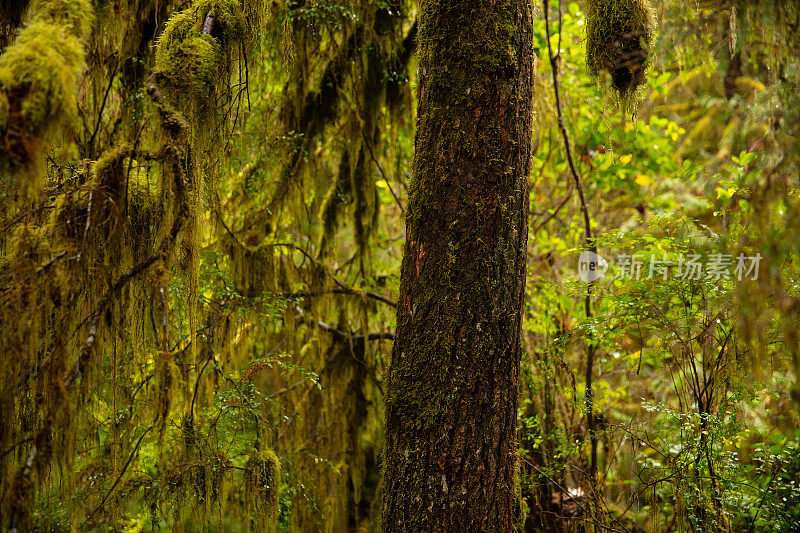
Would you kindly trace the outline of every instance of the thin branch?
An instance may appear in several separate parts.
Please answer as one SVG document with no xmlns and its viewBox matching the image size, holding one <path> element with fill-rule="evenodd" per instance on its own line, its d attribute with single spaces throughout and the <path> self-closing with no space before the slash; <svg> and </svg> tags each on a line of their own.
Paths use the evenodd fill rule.
<svg viewBox="0 0 800 533">
<path fill-rule="evenodd" d="M 290 391 L 308 381 L 309 381 L 309 377 L 307 377 L 293 384 L 286 387 L 280 389 L 265 397 L 265 398 L 269 399 L 285 393 Z"/>
<path fill-rule="evenodd" d="M 124 475 L 134 456 L 138 450 L 144 437 L 153 429 L 154 425 L 150 425 L 140 436 L 136 443 L 123 468 L 110 488 L 106 493 L 101 501 L 85 519 L 86 523 L 90 522 L 91 518 L 102 508 L 109 497 L 113 492 L 121 480 Z"/>
<path fill-rule="evenodd" d="M 0 459 L 1 459 L 11 452 L 16 448 L 21 445 L 31 441 L 33 440 L 33 437 L 29 437 L 18 441 L 12 445 L 5 451 L 1 454 L 0 455 Z"/>
<path fill-rule="evenodd" d="M 346 285 L 339 281 L 338 279 L 331 275 L 331 279 L 341 288 L 343 292 L 355 295 L 363 296 L 371 298 L 386 304 L 397 309 L 397 303 L 386 298 L 376 293 L 355 288 Z"/>
<path fill-rule="evenodd" d="M 548 52 L 552 74 L 557 113 L 558 125 L 563 137 L 567 161 L 572 176 L 577 189 L 584 221 L 584 241 L 590 251 L 597 255 L 597 246 L 592 234 L 590 217 L 580 177 L 575 165 L 571 149 L 569 135 L 564 122 L 562 105 L 560 97 L 558 78 L 558 57 L 554 55 L 550 35 L 549 0 L 544 0 L 544 10 Z M 586 409 L 587 425 L 590 437 L 591 454 L 590 461 L 590 475 L 592 483 L 595 483 L 594 477 L 597 470 L 597 440 L 593 410 L 593 376 L 594 358 L 597 347 L 593 333 L 590 328 L 587 352 L 587 364 L 585 380 L 586 384 Z M 587 285 L 585 300 L 585 312 L 587 320 L 592 318 L 592 289 L 594 281 L 590 281 Z M 559 0 L 559 18 L 561 11 L 561 1 Z M 561 25 L 559 25 L 559 40 L 561 35 Z"/>
<path fill-rule="evenodd" d="M 362 137 L 370 155 L 372 159 L 376 165 L 382 177 L 400 210 L 402 214 L 405 214 L 404 209 L 397 195 L 393 189 L 385 173 L 380 164 L 376 158 L 374 154 L 370 144 L 362 128 L 361 133 Z"/>
<path fill-rule="evenodd" d="M 572 196 L 572 188 L 573 190 L 572 182 L 570 182 L 570 186 L 567 194 L 555 203 L 552 208 L 548 210 L 548 214 L 543 220 L 538 223 L 531 233 L 535 234 L 539 231 L 546 225 L 554 218 L 558 215 L 559 211 L 565 206 L 568 201 Z"/>
<path fill-rule="evenodd" d="M 596 252 L 596 247 L 591 230 L 591 220 L 582 186 L 581 180 L 573 159 L 569 137 L 563 118 L 563 110 L 559 91 L 557 57 L 553 54 L 552 45 L 550 38 L 549 5 L 549 0 L 544 0 L 544 10 L 548 35 L 547 40 L 557 111 L 558 124 L 564 140 L 566 155 L 571 174 L 578 192 L 584 221 L 585 240 L 590 246 L 592 250 Z"/>
<path fill-rule="evenodd" d="M 33 444 L 30 450 L 23 469 L 17 474 L 14 484 L 20 487 L 24 487 L 28 485 L 38 451 L 37 444 Z M 10 523 L 9 533 L 17 533 L 20 520 L 19 513 L 19 509 L 14 508 Z"/>
<path fill-rule="evenodd" d="M 347 293 L 355 295 L 368 297 L 376 300 L 396 308 L 397 307 L 397 303 L 384 297 L 379 294 L 373 292 L 367 291 L 349 286 L 340 281 L 323 267 L 324 271 L 327 272 L 336 285 L 338 285 L 341 289 Z M 272 243 L 271 246 L 290 247 L 300 252 L 307 257 L 310 261 L 316 265 L 320 264 L 303 249 L 291 243 Z"/>
<path fill-rule="evenodd" d="M 377 293 L 367 291 L 349 286 L 340 281 L 322 265 L 321 265 L 304 249 L 292 243 L 270 243 L 265 246 L 283 247 L 291 248 L 303 254 L 311 263 L 322 268 L 323 272 L 327 273 L 337 286 L 341 288 L 343 293 L 367 297 L 386 304 L 396 308 L 397 303 Z M 247 248 L 238 238 L 235 233 L 227 224 L 217 209 L 217 217 L 224 229 L 237 245 Z"/>
<path fill-rule="evenodd" d="M 86 221 L 83 234 L 81 248 L 77 255 L 77 260 L 80 261 L 86 246 L 87 238 L 90 229 L 91 223 L 92 206 L 93 202 L 93 196 L 94 190 L 90 190 L 89 193 L 88 205 L 87 210 Z"/>
<path fill-rule="evenodd" d="M 147 92 L 155 102 L 162 105 L 165 104 L 166 100 L 163 94 L 158 86 L 158 82 L 163 78 L 163 73 L 160 71 L 154 71 L 148 79 L 146 86 L 146 90 Z"/>
<path fill-rule="evenodd" d="M 204 35 L 209 35 L 213 34 L 215 26 L 216 15 L 213 10 L 208 12 L 205 18 L 202 33 Z"/>
<path fill-rule="evenodd" d="M 295 309 L 301 319 L 308 324 L 318 327 L 322 330 L 342 339 L 351 339 L 355 341 L 360 340 L 394 340 L 396 336 L 392 333 L 378 333 L 360 334 L 356 335 L 333 327 L 324 322 L 307 317 L 305 312 L 301 308 L 296 306 Z"/>
<path fill-rule="evenodd" d="M 135 266 L 130 270 L 118 278 L 110 287 L 100 300 L 94 310 L 77 326 L 80 327 L 91 320 L 96 327 L 97 320 L 113 297 L 133 279 L 142 273 L 154 263 L 163 258 L 162 252 L 157 252 Z"/>
<path fill-rule="evenodd" d="M 577 505 L 586 516 L 590 517 L 594 525 L 608 531 L 619 533 L 625 533 L 625 530 L 620 530 L 606 525 L 598 521 L 594 516 L 589 514 L 579 500 L 572 496 L 569 490 L 565 488 L 555 480 L 533 464 L 531 461 L 524 457 L 523 456 L 523 461 L 540 475 L 544 477 L 559 489 L 564 494 Z"/>
<path fill-rule="evenodd" d="M 95 140 L 100 128 L 104 111 L 107 103 L 108 97 L 110 92 L 120 64 L 120 60 L 117 60 L 106 88 L 102 102 L 98 113 L 98 117 L 92 134 L 89 143 L 89 153 L 94 155 L 94 148 Z"/>
</svg>

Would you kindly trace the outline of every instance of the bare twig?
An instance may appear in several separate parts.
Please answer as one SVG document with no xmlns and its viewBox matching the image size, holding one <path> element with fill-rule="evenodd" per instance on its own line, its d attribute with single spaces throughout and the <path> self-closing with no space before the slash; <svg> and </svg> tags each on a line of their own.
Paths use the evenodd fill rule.
<svg viewBox="0 0 800 533">
<path fill-rule="evenodd" d="M 15 484 L 23 487 L 27 485 L 31 475 L 38 451 L 37 444 L 33 444 L 31 448 L 25 463 L 22 469 L 15 478 Z M 20 519 L 19 513 L 20 509 L 14 509 L 10 523 L 9 533 L 17 533 Z"/>
<path fill-rule="evenodd" d="M 559 212 L 566 204 L 572 195 L 572 186 L 570 181 L 570 186 L 567 194 L 555 203 L 552 208 L 548 210 L 547 216 L 537 224 L 531 233 L 535 234 L 551 221 L 551 220 L 557 216 Z"/>
<path fill-rule="evenodd" d="M 286 387 L 280 389 L 265 397 L 267 398 L 272 398 L 280 395 L 290 391 L 308 381 L 311 379 L 307 377 L 293 384 Z"/>
<path fill-rule="evenodd" d="M 523 457 L 523 461 L 540 475 L 544 477 L 549 481 L 578 506 L 584 514 L 590 517 L 595 526 L 599 527 L 604 530 L 619 533 L 626 533 L 625 530 L 620 530 L 606 525 L 600 522 L 593 516 L 586 512 L 586 510 L 579 500 L 572 496 L 569 490 L 565 488 L 554 479 L 536 466 L 529 460 Z"/>
<path fill-rule="evenodd" d="M 81 248 L 77 255 L 78 262 L 81 259 L 85 250 L 88 233 L 91 225 L 91 218 L 92 210 L 93 196 L 94 190 L 90 190 L 89 193 L 88 205 L 87 210 L 86 221 L 82 238 Z"/>
<path fill-rule="evenodd" d="M 210 35 L 213 33 L 215 25 L 216 15 L 213 10 L 208 12 L 205 18 L 202 33 L 205 35 Z"/>
<path fill-rule="evenodd" d="M 362 295 L 381 302 L 395 308 L 397 307 L 397 303 L 386 298 L 376 293 L 355 288 L 346 285 L 339 281 L 338 279 L 331 275 L 331 279 L 341 288 L 343 292 L 355 295 Z"/>
</svg>

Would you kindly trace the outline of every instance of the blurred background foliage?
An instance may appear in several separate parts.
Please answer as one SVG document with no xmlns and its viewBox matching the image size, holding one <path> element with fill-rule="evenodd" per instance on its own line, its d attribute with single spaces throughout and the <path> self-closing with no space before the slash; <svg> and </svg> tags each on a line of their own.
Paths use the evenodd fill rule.
<svg viewBox="0 0 800 533">
<path fill-rule="evenodd" d="M 416 4 L 410 1 L 288 0 L 274 3 L 196 0 L 95 0 L 77 82 L 73 115 L 42 132 L 18 129 L 16 114 L 28 95 L 0 75 L 0 119 L 6 151 L 0 174 L 0 343 L 9 363 L 0 372 L 0 518 L 30 531 L 377 531 L 381 453 L 383 377 L 391 350 L 408 187 L 414 150 Z M 798 135 L 800 104 L 797 2 L 659 1 L 649 3 L 654 27 L 647 78 L 628 106 L 616 96 L 607 75 L 591 76 L 584 55 L 587 2 L 552 2 L 548 28 L 539 2 L 534 3 L 537 65 L 520 426 L 520 530 L 530 531 L 798 531 L 800 521 L 798 274 Z M 578 257 L 585 249 L 583 219 L 558 126 L 547 42 L 554 44 L 563 112 L 599 252 L 610 264 L 606 276 L 591 285 L 592 317 L 585 314 L 587 286 L 578 279 Z M 72 24 L 49 14 L 76 0 L 38 0 L 0 14 L 1 70 L 35 24 Z M 731 277 L 680 278 L 677 265 L 649 277 L 651 258 L 731 255 Z M 734 273 L 738 255 L 761 256 L 758 279 Z M 631 280 L 614 258 L 639 254 L 643 275 Z M 30 86 L 63 95 L 60 77 Z M 586 376 L 593 376 L 593 394 L 587 402 Z M 44 120 L 62 110 L 42 107 Z"/>
</svg>

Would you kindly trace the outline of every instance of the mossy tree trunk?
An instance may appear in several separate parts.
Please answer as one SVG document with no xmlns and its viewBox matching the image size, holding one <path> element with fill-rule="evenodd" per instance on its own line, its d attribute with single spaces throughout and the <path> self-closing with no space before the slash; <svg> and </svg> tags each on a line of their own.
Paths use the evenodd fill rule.
<svg viewBox="0 0 800 533">
<path fill-rule="evenodd" d="M 469 0 L 421 0 L 419 22 L 419 99 L 414 178 L 411 188 L 395 343 L 388 380 L 386 441 L 383 478 L 383 531 L 512 531 L 515 527 L 516 426 L 520 353 L 521 310 L 525 281 L 532 96 L 531 4 L 520 0 L 477 2 Z"/>
</svg>

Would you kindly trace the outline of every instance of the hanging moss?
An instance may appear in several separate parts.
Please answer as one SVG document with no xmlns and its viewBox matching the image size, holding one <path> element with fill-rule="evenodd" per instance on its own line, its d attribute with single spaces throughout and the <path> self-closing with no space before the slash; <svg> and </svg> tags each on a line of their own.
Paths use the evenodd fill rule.
<svg viewBox="0 0 800 533">
<path fill-rule="evenodd" d="M 645 0 L 591 0 L 588 7 L 586 23 L 586 48 L 587 64 L 592 74 L 596 76 L 604 71 L 611 75 L 613 86 L 624 99 L 630 97 L 637 88 L 645 82 L 645 72 L 648 64 L 653 30 L 652 16 Z"/>
<path fill-rule="evenodd" d="M 274 248 L 270 246 L 259 246 L 251 247 L 242 245 L 238 243 L 231 243 L 228 250 L 231 261 L 232 278 L 237 291 L 241 294 L 250 298 L 258 296 L 266 291 L 275 290 L 273 273 L 274 269 Z"/>
<path fill-rule="evenodd" d="M 56 153 L 47 192 L 22 223 L 28 231 L 16 241 L 6 236 L 0 268 L 0 286 L 15 287 L 1 296 L 0 321 L 21 317 L 21 326 L 5 334 L 0 345 L 12 358 L 11 368 L 0 372 L 0 401 L 14 413 L 0 420 L 0 450 L 20 446 L 0 460 L 0 476 L 11 481 L 19 471 L 31 446 L 24 440 L 52 418 L 54 456 L 40 451 L 34 462 L 36 472 L 68 472 L 63 491 L 36 475 L 19 512 L 41 517 L 41 500 L 60 502 L 92 485 L 86 506 L 69 506 L 73 528 L 120 527 L 112 523 L 141 487 L 154 524 L 163 520 L 175 530 L 202 523 L 224 529 L 233 527 L 224 505 L 239 507 L 253 532 L 275 529 L 281 468 L 274 453 L 247 450 L 247 441 L 237 436 L 230 460 L 214 450 L 234 433 L 226 425 L 236 421 L 235 431 L 253 431 L 251 422 L 236 415 L 249 410 L 250 384 L 238 381 L 252 359 L 275 347 L 273 311 L 261 303 L 243 317 L 229 311 L 239 305 L 238 293 L 255 296 L 274 290 L 297 292 L 307 273 L 313 280 L 308 292 L 321 293 L 328 276 L 296 267 L 292 255 L 266 243 L 261 228 L 242 238 L 226 262 L 200 254 L 212 250 L 202 218 L 215 189 L 223 135 L 236 119 L 229 112 L 244 101 L 230 98 L 248 79 L 243 58 L 263 36 L 264 3 L 225 0 L 185 2 L 158 44 L 161 63 L 156 67 L 153 55 L 133 52 L 153 48 L 138 28 L 153 19 L 163 29 L 165 17 L 142 18 L 127 28 L 121 44 L 106 16 L 119 23 L 138 5 L 140 18 L 153 2 L 146 0 L 131 4 L 100 3 L 87 65 L 76 70 L 83 124 L 74 131 L 86 162 L 75 171 Z M 383 158 L 380 126 L 384 118 L 380 103 L 392 46 L 370 2 L 358 13 L 358 40 L 350 37 L 351 25 L 315 42 L 318 30 L 303 32 L 302 58 L 319 64 L 304 73 L 315 94 L 298 99 L 316 112 L 303 115 L 314 139 L 296 150 L 297 169 L 323 159 L 310 155 L 317 146 L 327 155 L 337 130 L 345 131 L 352 154 L 341 185 L 357 193 L 336 214 L 354 214 L 361 244 L 380 213 L 375 186 L 374 157 Z M 302 473 L 326 470 L 324 482 L 290 503 L 311 531 L 319 522 L 318 505 L 335 510 L 331 524 L 364 523 L 375 517 L 375 459 L 378 455 L 380 391 L 372 375 L 380 353 L 363 347 L 338 351 L 325 380 L 346 386 L 313 393 L 314 415 L 296 421 L 288 431 L 306 443 L 321 441 L 319 461 L 301 451 Z M 275 412 L 256 418 L 258 438 L 294 462 L 296 452 L 286 449 L 292 438 L 274 434 L 269 424 L 279 420 L 279 403 L 294 410 L 310 387 L 276 370 L 252 380 L 253 391 L 286 390 L 269 401 Z M 290 336 L 289 353 L 307 341 L 303 365 L 316 370 L 328 358 L 317 335 L 297 326 L 290 314 L 279 317 L 281 333 Z M 48 7 L 29 20 L 59 28 L 63 38 L 83 38 L 84 18 L 69 13 L 70 0 L 37 3 Z M 308 311 L 327 321 L 335 312 L 343 329 L 353 305 L 366 317 L 366 299 L 311 296 Z M 205 277 L 198 292 L 198 267 L 219 266 L 226 295 L 232 284 L 238 296 L 223 299 L 219 309 L 197 304 L 200 297 L 219 304 L 215 278 L 211 297 Z M 143 103 L 127 107 L 148 76 L 128 82 L 126 57 L 136 57 L 140 71 L 153 74 L 146 86 L 154 118 Z M 6 124 L 20 98 L 0 90 L 0 125 Z M 139 263 L 158 252 L 159 259 L 152 275 L 129 275 Z M 209 419 L 209 413 L 218 413 L 215 395 L 228 390 L 236 393 L 219 418 Z M 86 456 L 58 443 L 66 434 L 70 440 L 89 438 Z M 250 62 L 249 82 L 261 85 L 267 64 Z M 379 45 L 380 62 L 370 65 L 361 56 L 370 43 Z M 327 75 L 319 59 L 331 53 L 338 58 L 335 74 Z M 77 113 L 50 137 L 56 142 L 72 131 Z M 345 120 L 337 112 L 349 94 L 359 94 Z M 292 220 L 298 220 L 304 204 L 291 198 Z M 323 194 L 315 196 L 307 213 L 319 213 Z M 226 466 L 250 455 L 247 468 Z M 59 387 L 66 375 L 82 387 Z M 232 217 L 238 228 L 249 219 L 239 212 Z M 87 134 L 97 125 L 100 133 L 92 143 Z M 99 101 L 108 85 L 108 108 Z M 269 22 L 280 22 L 277 4 Z M 288 139 L 305 138 L 302 132 L 286 134 Z M 274 163 L 283 153 L 263 158 Z M 64 93 L 66 106 L 76 95 Z M 103 301 L 101 316 L 92 315 Z M 159 289 L 169 288 L 164 302 Z M 217 518 L 211 501 L 221 509 Z"/>
<path fill-rule="evenodd" d="M 172 207 L 166 194 L 162 194 L 159 188 L 149 183 L 147 169 L 134 163 L 128 176 L 128 224 L 131 234 L 137 236 L 132 244 L 140 250 L 142 255 L 149 253 L 155 245 L 157 237 L 165 219 L 165 215 Z"/>
<path fill-rule="evenodd" d="M 33 21 L 40 21 L 55 24 L 70 32 L 77 37 L 81 39 L 87 37 L 91 29 L 93 20 L 91 3 L 81 0 L 38 0 L 34 5 L 32 9 L 34 14 Z"/>
<path fill-rule="evenodd" d="M 124 145 L 107 152 L 102 155 L 95 164 L 93 168 L 97 184 L 110 190 L 116 193 L 120 192 L 124 186 L 125 172 L 126 167 L 125 162 L 131 151 L 129 145 Z"/>
<path fill-rule="evenodd" d="M 255 531 L 267 533 L 276 530 L 278 491 L 280 480 L 280 462 L 273 450 L 257 451 L 249 459 L 244 467 L 244 495 L 247 511 L 251 516 L 251 524 Z"/>
<path fill-rule="evenodd" d="M 352 203 L 352 197 L 351 193 L 353 168 L 350 162 L 350 150 L 345 150 L 342 155 L 337 175 L 323 201 L 320 213 L 320 218 L 323 224 L 323 230 L 320 241 L 320 250 L 327 251 L 339 228 L 339 222 L 341 211 L 348 205 Z"/>
<path fill-rule="evenodd" d="M 155 377 L 153 395 L 153 404 L 155 408 L 155 414 L 158 421 L 158 434 L 159 440 L 163 442 L 164 435 L 165 435 L 170 412 L 174 400 L 173 396 L 180 378 L 173 354 L 169 352 L 158 352 L 155 357 Z"/>
</svg>

